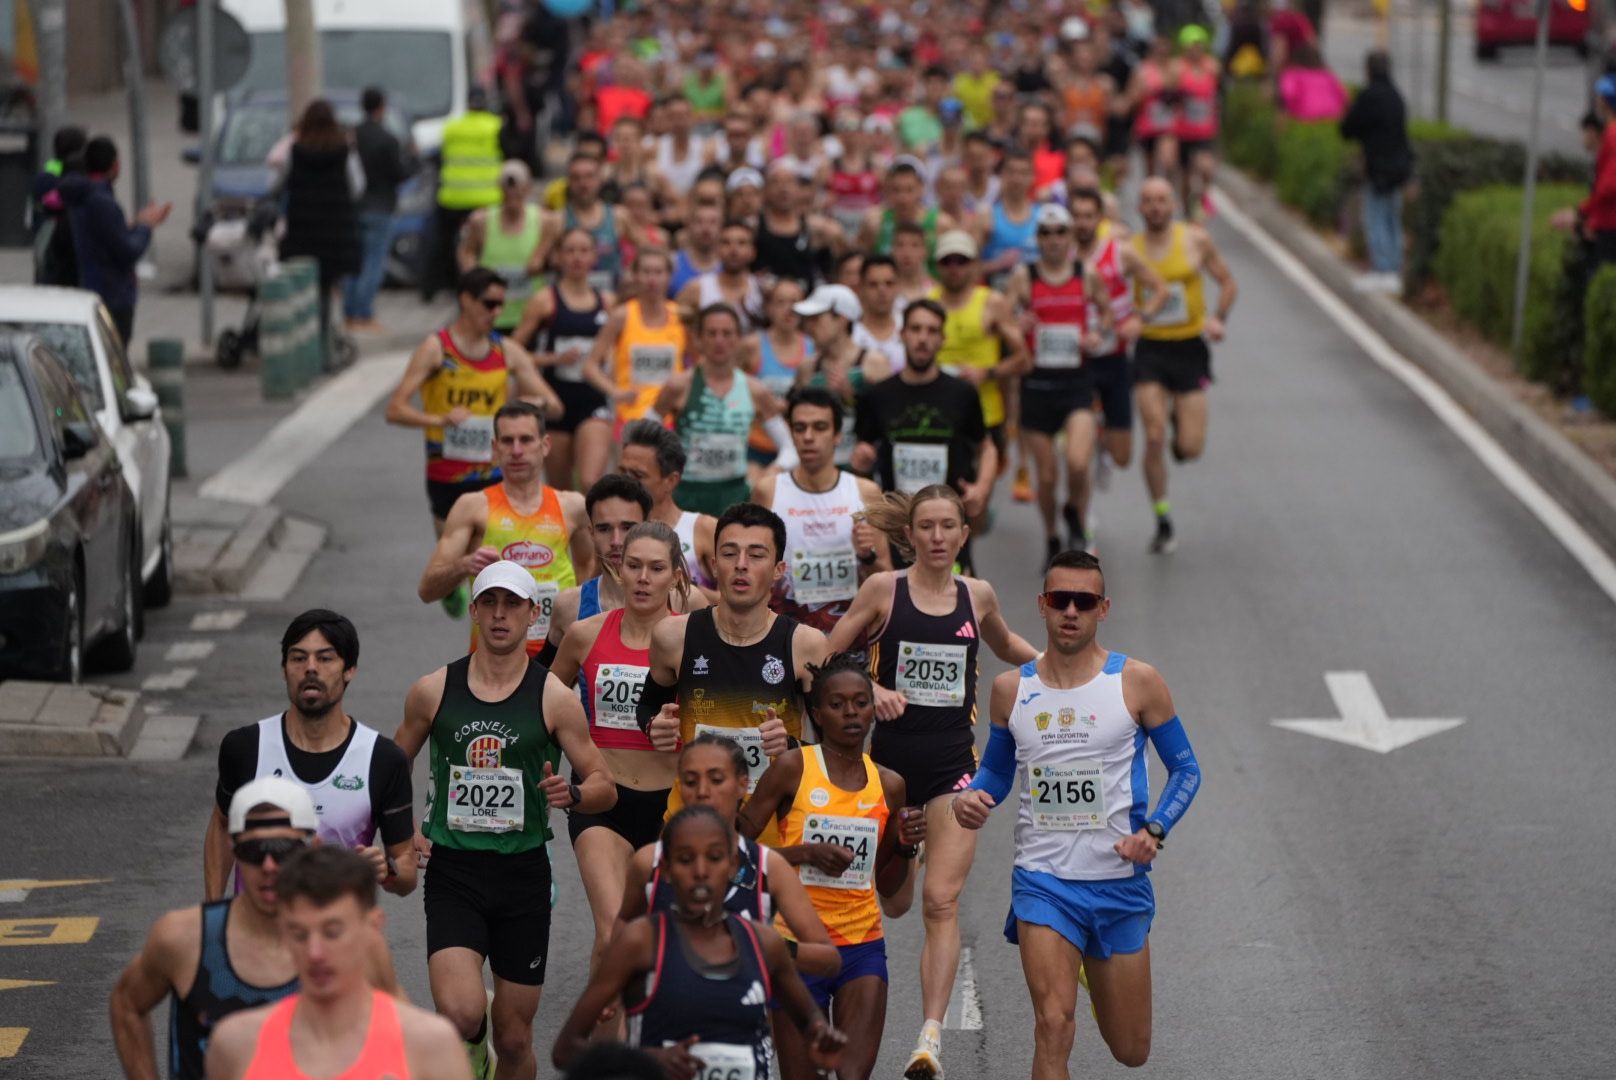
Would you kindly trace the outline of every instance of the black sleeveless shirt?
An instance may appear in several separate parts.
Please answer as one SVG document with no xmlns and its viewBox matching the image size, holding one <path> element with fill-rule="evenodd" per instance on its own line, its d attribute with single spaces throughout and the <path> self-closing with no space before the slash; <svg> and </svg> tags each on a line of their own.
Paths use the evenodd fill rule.
<svg viewBox="0 0 1616 1080">
<path fill-rule="evenodd" d="M 971 728 L 975 722 L 980 631 L 968 585 L 962 578 L 955 577 L 956 603 L 952 612 L 940 616 L 927 614 L 916 607 L 911 596 L 908 571 L 897 572 L 891 612 L 878 637 L 872 640 L 871 673 L 881 686 L 904 692 L 910 703 L 898 720 L 876 725 L 876 740 L 885 742 L 895 733 L 945 735 L 974 744 Z"/>
<path fill-rule="evenodd" d="M 799 281 L 806 292 L 811 292 L 823 275 L 821 261 L 822 253 L 813 249 L 810 229 L 806 217 L 799 217 L 799 230 L 792 234 L 780 235 L 768 230 L 766 216 L 760 214 L 755 235 L 755 249 L 754 270 L 770 274 L 779 279 L 793 279 Z"/>
<path fill-rule="evenodd" d="M 211 1033 L 218 1022 L 236 1012 L 280 1000 L 296 992 L 299 986 L 297 978 L 279 986 L 268 988 L 249 985 L 235 971 L 228 956 L 226 934 L 231 899 L 202 904 L 202 947 L 191 988 L 183 999 L 170 993 L 170 1080 L 204 1080 L 204 1061 Z"/>
<path fill-rule="evenodd" d="M 765 721 L 767 709 L 772 706 L 792 737 L 801 739 L 803 708 L 792 649 L 797 621 L 779 614 L 761 641 L 740 647 L 723 642 L 714 624 L 714 608 L 702 608 L 687 616 L 684 649 L 677 681 L 682 739 L 688 743 L 696 737 L 698 726 L 734 729 L 756 728 Z"/>
</svg>

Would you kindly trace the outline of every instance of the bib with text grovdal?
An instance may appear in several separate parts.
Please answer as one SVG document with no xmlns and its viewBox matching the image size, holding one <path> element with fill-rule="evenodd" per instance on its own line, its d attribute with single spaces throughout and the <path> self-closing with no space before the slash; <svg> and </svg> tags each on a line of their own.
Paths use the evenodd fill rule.
<svg viewBox="0 0 1616 1080">
<path fill-rule="evenodd" d="M 641 665 L 603 664 L 596 669 L 593 700 L 596 726 L 615 730 L 638 731 L 636 711 L 649 668 Z"/>
<path fill-rule="evenodd" d="M 447 460 L 471 462 L 491 462 L 494 431 L 494 420 L 492 416 L 471 416 L 460 424 L 444 427 L 442 446 L 442 457 Z"/>
<path fill-rule="evenodd" d="M 900 442 L 893 445 L 893 461 L 895 486 L 901 494 L 914 494 L 928 486 L 947 483 L 948 459 L 948 446 L 944 444 L 929 444 Z"/>
<path fill-rule="evenodd" d="M 1031 797 L 1034 828 L 1052 831 L 1087 831 L 1105 828 L 1107 821 L 1104 799 L 1102 764 L 1098 760 L 1063 764 L 1047 764 L 1032 766 L 1029 771 L 1029 791 Z"/>
<path fill-rule="evenodd" d="M 1051 369 L 1077 369 L 1082 363 L 1081 332 L 1078 326 L 1071 324 L 1050 324 L 1037 327 L 1035 342 L 1036 350 L 1035 364 L 1038 368 Z"/>
<path fill-rule="evenodd" d="M 798 868 L 802 884 L 839 889 L 867 889 L 870 883 L 879 839 L 879 823 L 874 819 L 810 813 L 804 821 L 803 842 L 832 844 L 847 848 L 854 854 L 851 863 L 840 876 L 830 876 L 806 861 Z"/>
<path fill-rule="evenodd" d="M 550 369 L 554 379 L 572 383 L 579 383 L 584 380 L 583 369 L 594 345 L 594 339 L 586 337 L 565 337 L 556 339 L 554 343 L 554 353 L 559 356 L 575 351 L 578 355 L 578 359 L 572 362 L 555 364 Z"/>
<path fill-rule="evenodd" d="M 553 581 L 536 581 L 537 601 L 537 614 L 534 621 L 528 629 L 526 637 L 528 641 L 542 641 L 546 639 L 550 628 L 554 604 L 560 590 L 559 585 Z"/>
<path fill-rule="evenodd" d="M 770 763 L 763 750 L 763 739 L 757 728 L 730 728 L 699 724 L 694 726 L 695 738 L 707 733 L 729 738 L 738 743 L 746 757 L 750 785 L 754 790 L 758 781 L 767 770 Z"/>
<path fill-rule="evenodd" d="M 447 808 L 447 824 L 450 829 L 467 832 L 502 832 L 521 831 L 524 826 L 524 792 L 522 772 L 518 769 L 501 767 L 480 768 L 452 765 L 450 769 L 450 787 Z"/>
<path fill-rule="evenodd" d="M 1166 285 L 1166 299 L 1162 306 L 1156 313 L 1145 320 L 1150 326 L 1175 326 L 1189 323 L 1189 311 L 1185 287 L 1182 282 L 1171 282 Z"/>
<path fill-rule="evenodd" d="M 677 358 L 675 347 L 666 345 L 635 345 L 630 348 L 631 380 L 635 386 L 659 386 L 665 384 L 674 372 Z"/>
<path fill-rule="evenodd" d="M 757 1080 L 756 1065 L 756 1056 L 752 1047 L 735 1044 L 698 1042 L 689 1047 L 689 1053 L 700 1061 L 701 1065 L 694 1075 L 693 1080 Z"/>
<path fill-rule="evenodd" d="M 964 704 L 968 647 L 963 645 L 939 645 L 904 642 L 900 646 L 896 670 L 895 689 L 904 694 L 910 704 L 940 707 L 956 707 Z"/>
<path fill-rule="evenodd" d="M 696 481 L 727 481 L 746 475 L 745 455 L 746 439 L 745 433 L 717 432 L 694 432 L 687 435 L 688 462 L 683 475 L 685 479 Z"/>
<path fill-rule="evenodd" d="M 793 551 L 791 560 L 792 586 L 795 599 L 800 603 L 819 604 L 850 600 L 855 596 L 858 586 L 858 565 L 854 549 L 850 546 L 816 550 Z"/>
</svg>

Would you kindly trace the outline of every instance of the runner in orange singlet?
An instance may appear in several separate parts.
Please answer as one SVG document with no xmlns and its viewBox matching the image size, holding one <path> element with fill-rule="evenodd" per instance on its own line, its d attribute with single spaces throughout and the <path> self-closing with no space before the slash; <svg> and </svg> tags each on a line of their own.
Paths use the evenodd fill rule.
<svg viewBox="0 0 1616 1080">
<path fill-rule="evenodd" d="M 293 956 L 301 991 L 276 1003 L 234 1014 L 217 1025 L 205 1060 L 208 1080 L 303 1080 L 340 1075 L 345 1080 L 471 1079 L 470 1067 L 457 1033 L 447 1020 L 372 989 L 367 979 L 366 953 L 382 931 L 373 869 L 367 860 L 351 851 L 333 846 L 306 849 L 289 859 L 276 879 L 281 934 Z"/>
</svg>

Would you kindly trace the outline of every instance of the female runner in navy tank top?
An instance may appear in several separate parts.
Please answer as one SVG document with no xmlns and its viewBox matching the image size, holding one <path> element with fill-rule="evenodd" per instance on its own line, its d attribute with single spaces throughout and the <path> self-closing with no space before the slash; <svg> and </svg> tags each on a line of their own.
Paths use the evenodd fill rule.
<svg viewBox="0 0 1616 1080">
<path fill-rule="evenodd" d="M 867 633 L 876 688 L 877 723 L 869 752 L 874 761 L 904 777 L 908 803 L 926 807 L 926 854 L 921 888 L 926 934 L 920 963 L 924 1027 L 915 1057 L 935 1056 L 960 954 L 957 906 L 975 854 L 976 834 L 959 826 L 949 812 L 951 793 L 969 784 L 976 768 L 975 735 L 979 649 L 984 642 L 1002 661 L 1017 665 L 1033 659 L 1038 651 L 1007 626 L 992 584 L 953 571 L 970 531 L 960 495 L 947 485 L 931 485 L 910 496 L 890 492 L 867 512 L 869 523 L 886 534 L 912 565 L 905 570 L 879 572 L 868 577 L 828 639 L 831 653 L 846 650 Z"/>
<path fill-rule="evenodd" d="M 620 931 L 564 1024 L 553 1050 L 553 1064 L 563 1069 L 586 1049 L 599 1016 L 621 996 L 629 1014 L 628 1041 L 656 1057 L 670 1075 L 688 1075 L 697 1070 L 738 1080 L 772 1080 L 774 1073 L 769 1001 L 803 1032 L 812 1064 L 827 1071 L 837 1066 L 846 1038 L 832 1027 L 811 998 L 798 973 L 784 940 L 770 928 L 735 915 L 723 908 L 722 895 L 736 868 L 735 836 L 731 825 L 710 806 L 685 807 L 664 827 L 662 843 L 671 853 L 667 872 L 673 895 L 672 907 L 635 920 Z"/>
</svg>

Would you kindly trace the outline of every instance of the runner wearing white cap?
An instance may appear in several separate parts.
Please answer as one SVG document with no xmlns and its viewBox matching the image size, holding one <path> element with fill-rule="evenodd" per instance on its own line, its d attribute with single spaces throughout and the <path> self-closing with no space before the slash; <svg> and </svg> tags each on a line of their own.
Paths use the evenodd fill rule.
<svg viewBox="0 0 1616 1080">
<path fill-rule="evenodd" d="M 287 778 L 268 776 L 237 788 L 227 810 L 228 839 L 242 871 L 243 891 L 230 899 L 216 900 L 168 912 L 154 923 L 142 949 L 124 970 L 110 997 L 111 1030 L 124 1076 L 155 1079 L 159 1074 L 150 1015 L 166 996 L 170 1001 L 168 1076 L 173 1080 L 203 1080 L 205 1053 L 216 1023 L 234 1013 L 284 998 L 299 989 L 293 959 L 277 929 L 279 905 L 274 886 L 281 866 L 294 852 L 318 841 L 319 816 L 305 787 Z M 385 940 L 377 934 L 366 947 L 370 985 L 392 994 L 399 991 Z"/>
<path fill-rule="evenodd" d="M 843 405 L 844 419 L 835 449 L 835 465 L 850 466 L 854 447 L 855 403 L 866 387 L 889 377 L 894 370 L 884 351 L 860 346 L 853 341 L 853 331 L 863 313 L 858 296 L 845 285 L 822 285 L 793 309 L 802 320 L 804 329 L 814 343 L 814 352 L 798 368 L 798 384 L 826 387 Z"/>
<path fill-rule="evenodd" d="M 500 559 L 480 570 L 473 584 L 471 613 L 480 637 L 476 651 L 417 680 L 406 697 L 404 718 L 395 738 L 411 762 L 430 741 L 430 788 L 418 848 L 433 861 L 425 896 L 430 987 L 437 1008 L 459 1028 L 478 1076 L 486 1075 L 489 1031 L 503 1078 L 533 1077 L 532 1029 L 547 966 L 551 915 L 550 808 L 599 814 L 616 804 L 616 786 L 589 734 L 579 696 L 526 652 L 529 631 L 539 617 L 539 588 L 526 566 Z M 495 979 L 490 1024 L 486 1018 L 482 967 L 486 957 Z M 572 781 L 557 772 L 563 751 L 574 769 Z"/>
</svg>

